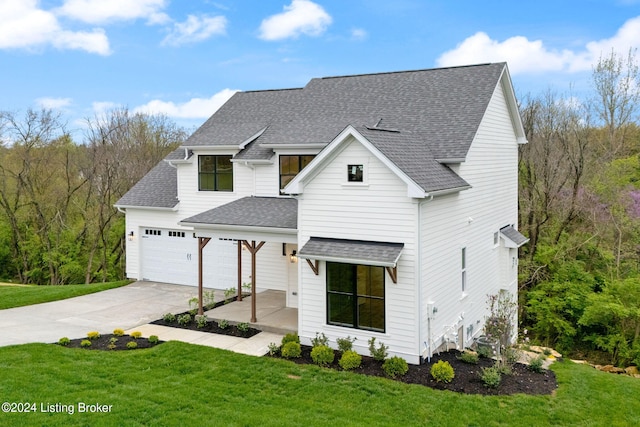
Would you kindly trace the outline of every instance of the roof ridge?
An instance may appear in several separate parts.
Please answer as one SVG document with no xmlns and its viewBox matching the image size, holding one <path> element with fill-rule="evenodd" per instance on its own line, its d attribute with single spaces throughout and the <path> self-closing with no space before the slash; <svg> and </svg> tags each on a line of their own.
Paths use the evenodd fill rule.
<svg viewBox="0 0 640 427">
<path fill-rule="evenodd" d="M 399 71 L 382 72 L 366 73 L 347 75 L 329 76 L 318 78 L 322 80 L 331 79 L 358 77 L 368 76 L 383 75 L 398 74 L 407 73 L 413 73 L 429 71 L 433 71 L 454 69 L 458 69 L 475 67 L 493 65 L 499 64 L 503 64 L 505 62 L 499 62 L 495 63 L 482 63 L 476 64 L 455 66 L 430 68 Z"/>
<path fill-rule="evenodd" d="M 266 89 L 250 90 L 240 91 L 240 93 L 249 93 L 270 92 L 274 92 L 291 91 L 302 90 L 305 88 L 303 87 L 298 87 L 294 88 L 290 88 L 272 89 Z"/>
</svg>

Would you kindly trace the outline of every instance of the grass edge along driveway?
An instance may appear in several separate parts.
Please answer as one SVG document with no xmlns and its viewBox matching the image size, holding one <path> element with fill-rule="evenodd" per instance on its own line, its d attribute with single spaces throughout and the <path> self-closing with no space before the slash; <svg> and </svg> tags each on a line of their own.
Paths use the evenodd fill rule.
<svg viewBox="0 0 640 427">
<path fill-rule="evenodd" d="M 425 387 L 294 363 L 282 360 L 241 355 L 222 350 L 177 342 L 168 342 L 152 349 L 113 352 L 71 349 L 45 344 L 30 344 L 0 348 L 0 395 L 5 402 L 35 403 L 38 411 L 30 413 L 0 413 L 0 424 L 64 426 L 73 425 L 275 425 L 352 425 L 356 426 L 397 425 L 459 426 L 476 425 L 489 426 L 602 425 L 640 425 L 640 380 L 606 373 L 568 361 L 555 363 L 552 368 L 558 377 L 559 387 L 554 396 L 535 396 L 521 395 L 490 397 L 433 390 Z M 109 412 L 76 412 L 81 403 L 85 405 L 112 405 Z M 56 404 L 73 406 L 74 412 L 41 412 L 41 404 L 46 408 Z"/>
</svg>

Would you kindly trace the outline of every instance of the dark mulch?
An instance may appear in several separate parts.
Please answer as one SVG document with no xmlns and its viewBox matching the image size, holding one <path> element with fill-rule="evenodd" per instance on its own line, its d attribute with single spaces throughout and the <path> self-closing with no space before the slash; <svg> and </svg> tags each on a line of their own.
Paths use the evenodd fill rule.
<svg viewBox="0 0 640 427">
<path fill-rule="evenodd" d="M 124 350 L 131 350 L 127 348 L 127 343 L 132 342 L 138 343 L 136 349 L 141 349 L 153 347 L 162 343 L 164 341 L 159 341 L 156 343 L 150 343 L 148 339 L 143 337 L 136 339 L 128 335 L 118 336 L 111 334 L 105 334 L 91 341 L 91 346 L 87 347 L 82 347 L 80 343 L 88 338 L 72 339 L 66 347 L 73 348 L 81 348 L 89 350 L 105 350 L 109 351 Z M 110 348 L 111 338 L 115 338 L 114 348 Z"/>
<path fill-rule="evenodd" d="M 498 388 L 487 388 L 479 377 L 482 368 L 494 366 L 495 360 L 481 357 L 477 365 L 465 363 L 458 359 L 460 352 L 450 351 L 434 355 L 429 362 L 419 365 L 409 365 L 409 372 L 404 376 L 395 378 L 396 380 L 411 384 L 417 384 L 441 390 L 447 390 L 469 394 L 496 395 L 508 395 L 520 393 L 535 395 L 545 395 L 552 394 L 557 387 L 555 373 L 549 370 L 545 370 L 541 373 L 536 373 L 528 369 L 526 365 L 518 363 L 513 364 L 513 375 L 503 375 L 501 383 Z M 431 366 L 440 360 L 448 361 L 454 369 L 455 376 L 451 383 L 439 383 L 432 379 L 430 372 Z M 382 362 L 377 361 L 370 357 L 363 356 L 361 367 L 351 372 L 374 376 L 387 377 L 382 368 Z M 302 345 L 302 356 L 291 361 L 300 364 L 314 364 L 311 355 L 311 347 Z M 334 363 L 328 367 L 331 369 L 342 370 L 337 363 L 341 352 L 335 351 Z"/>
<path fill-rule="evenodd" d="M 244 331 L 238 328 L 238 325 L 230 324 L 224 329 L 219 326 L 217 322 L 209 320 L 204 327 L 199 328 L 192 315 L 192 319 L 189 323 L 182 325 L 177 322 L 177 320 L 173 322 L 168 322 L 162 319 L 151 322 L 153 324 L 178 328 L 226 335 L 245 338 L 249 338 L 261 332 L 260 330 L 250 327 Z M 176 315 L 176 320 L 179 316 L 181 315 Z"/>
</svg>

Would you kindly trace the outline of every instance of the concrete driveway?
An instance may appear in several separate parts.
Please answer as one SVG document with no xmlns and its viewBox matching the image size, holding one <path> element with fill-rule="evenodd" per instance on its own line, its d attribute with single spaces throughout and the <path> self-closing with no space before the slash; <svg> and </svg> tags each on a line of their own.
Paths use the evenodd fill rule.
<svg viewBox="0 0 640 427">
<path fill-rule="evenodd" d="M 128 330 L 161 318 L 164 313 L 180 313 L 189 309 L 188 300 L 198 294 L 196 287 L 147 282 L 136 282 L 126 286 L 101 292 L 59 301 L 9 309 L 0 310 L 0 346 L 38 342 L 49 343 L 57 342 L 63 336 L 71 339 L 85 337 L 88 331 L 98 331 L 103 334 L 110 333 L 117 328 Z"/>
</svg>

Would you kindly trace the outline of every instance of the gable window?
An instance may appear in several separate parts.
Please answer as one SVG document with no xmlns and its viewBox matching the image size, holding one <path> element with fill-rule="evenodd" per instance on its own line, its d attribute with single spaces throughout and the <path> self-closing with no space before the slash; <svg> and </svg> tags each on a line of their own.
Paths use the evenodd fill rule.
<svg viewBox="0 0 640 427">
<path fill-rule="evenodd" d="M 465 293 L 467 289 L 467 275 L 466 264 L 467 262 L 466 258 L 467 254 L 466 247 L 461 249 L 461 289 L 463 293 Z"/>
<path fill-rule="evenodd" d="M 384 332 L 385 328 L 385 302 L 384 289 L 385 276 L 383 267 L 362 265 L 327 262 L 326 267 L 327 293 L 327 324 L 360 329 Z"/>
<path fill-rule="evenodd" d="M 304 167 L 308 165 L 315 156 L 313 155 L 282 155 L 279 157 L 280 167 L 280 189 L 283 189 Z"/>
<path fill-rule="evenodd" d="M 228 155 L 201 155 L 199 158 L 199 167 L 198 171 L 199 191 L 233 191 L 233 165 L 231 161 L 232 156 Z"/>
<path fill-rule="evenodd" d="M 351 165 L 347 165 L 348 172 L 347 177 L 347 181 L 350 182 L 363 182 L 363 178 L 364 166 L 361 164 L 355 165 L 357 164 L 349 164 Z"/>
</svg>

